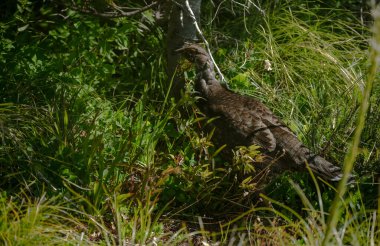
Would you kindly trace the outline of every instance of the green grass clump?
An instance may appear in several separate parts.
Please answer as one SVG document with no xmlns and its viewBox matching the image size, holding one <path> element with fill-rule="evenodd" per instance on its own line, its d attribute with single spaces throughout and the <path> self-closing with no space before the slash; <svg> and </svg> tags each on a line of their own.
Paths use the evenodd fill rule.
<svg viewBox="0 0 380 246">
<path fill-rule="evenodd" d="M 67 208 L 67 204 L 57 205 L 57 201 L 62 198 L 49 198 L 42 196 L 34 201 L 19 197 L 13 197 L 2 194 L 0 197 L 1 217 L 0 228 L 0 241 L 2 245 L 67 245 L 90 244 L 84 225 L 79 219 L 75 217 L 76 213 Z"/>
</svg>

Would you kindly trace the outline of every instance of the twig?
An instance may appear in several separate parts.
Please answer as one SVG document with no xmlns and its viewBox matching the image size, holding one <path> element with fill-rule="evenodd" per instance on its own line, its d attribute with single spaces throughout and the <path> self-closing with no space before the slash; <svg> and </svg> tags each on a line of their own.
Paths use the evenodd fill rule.
<svg viewBox="0 0 380 246">
<path fill-rule="evenodd" d="M 202 32 L 200 29 L 195 16 L 194 13 L 191 8 L 188 0 L 185 0 L 186 8 L 190 17 L 192 18 L 193 22 L 194 25 L 203 42 L 204 42 L 208 53 L 219 75 L 222 82 L 226 84 L 226 80 L 219 68 L 214 59 L 211 53 L 211 52 L 208 41 L 207 41 Z"/>
<path fill-rule="evenodd" d="M 98 12 L 95 8 L 89 7 L 84 8 L 78 7 L 72 0 L 72 4 L 71 8 L 80 12 L 97 16 L 108 18 L 128 17 L 141 13 L 154 7 L 159 4 L 158 3 L 157 1 L 153 2 L 150 4 L 140 8 L 133 11 L 125 12 L 122 9 L 125 7 L 122 7 L 116 9 L 120 11 L 118 12 Z"/>
<path fill-rule="evenodd" d="M 228 1 L 227 0 L 223 0 L 223 1 L 219 3 L 216 9 L 214 16 L 208 24 L 211 24 L 216 18 L 218 14 L 219 10 L 224 2 Z"/>
<path fill-rule="evenodd" d="M 249 4 L 252 4 L 260 13 L 261 11 L 261 14 L 265 16 L 265 11 L 260 7 L 250 0 L 248 0 Z"/>
</svg>

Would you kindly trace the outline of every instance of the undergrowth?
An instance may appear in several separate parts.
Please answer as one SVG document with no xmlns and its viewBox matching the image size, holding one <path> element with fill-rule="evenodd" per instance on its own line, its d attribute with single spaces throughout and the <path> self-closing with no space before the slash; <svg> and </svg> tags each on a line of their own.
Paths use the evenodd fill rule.
<svg viewBox="0 0 380 246">
<path fill-rule="evenodd" d="M 200 131 L 209 121 L 196 108 L 191 85 L 195 73 L 187 71 L 188 83 L 180 101 L 174 101 L 169 94 L 170 83 L 165 74 L 164 56 L 161 52 L 164 41 L 162 30 L 157 29 L 150 12 L 139 19 L 125 18 L 111 20 L 88 16 L 70 10 L 57 14 L 58 5 L 54 2 L 37 5 L 30 1 L 19 1 L 14 11 L 0 16 L 0 133 L 2 144 L 0 148 L 0 239 L 4 245 L 76 245 L 80 244 L 133 245 L 174 245 L 219 243 L 223 245 L 312 245 L 321 244 L 326 236 L 329 209 L 336 194 L 335 185 L 326 183 L 310 174 L 286 173 L 258 192 L 258 184 L 252 181 L 255 166 L 249 161 L 261 155 L 253 146 L 235 150 L 235 161 L 231 163 L 223 159 L 221 146 L 213 145 L 213 132 Z M 203 23 L 217 62 L 221 67 L 231 89 L 258 98 L 266 104 L 315 152 L 340 165 L 349 151 L 360 105 L 369 101 L 368 116 L 357 151 L 358 157 L 354 168 L 358 181 L 341 200 L 342 215 L 332 229 L 332 243 L 339 245 L 358 245 L 379 243 L 375 175 L 379 165 L 379 90 L 377 70 L 369 70 L 367 51 L 371 31 L 351 11 L 335 8 L 316 1 L 308 1 L 296 4 L 289 1 L 257 6 L 265 11 L 264 16 L 255 6 L 234 2 L 236 9 L 225 6 L 226 0 L 217 8 L 205 5 Z M 364 86 L 373 83 L 373 96 L 363 95 Z M 373 47 L 378 48 L 379 27 L 377 23 Z M 380 56 L 376 54 L 369 61 L 374 67 Z"/>
</svg>

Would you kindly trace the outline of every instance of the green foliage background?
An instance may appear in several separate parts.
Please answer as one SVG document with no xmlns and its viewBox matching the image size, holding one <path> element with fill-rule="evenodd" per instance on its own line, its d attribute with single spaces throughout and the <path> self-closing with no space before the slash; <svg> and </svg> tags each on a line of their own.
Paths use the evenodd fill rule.
<svg viewBox="0 0 380 246">
<path fill-rule="evenodd" d="M 302 189 L 313 207 L 320 207 L 319 195 L 328 208 L 335 190 L 328 185 L 320 184 L 321 195 L 308 174 L 286 174 L 274 180 L 265 190 L 266 195 L 280 202 L 269 206 L 276 211 L 257 212 L 257 187 L 250 179 L 254 166 L 244 161 L 244 154 L 260 155 L 251 149 L 240 149 L 242 158 L 231 164 L 218 155 L 221 146 L 213 146 L 211 133 L 201 133 L 198 128 L 208 123 L 195 106 L 191 91 L 192 71 L 185 72 L 189 82 L 181 100 L 177 103 L 168 96 L 170 84 L 165 72 L 165 32 L 156 26 L 152 12 L 131 18 L 106 19 L 75 12 L 58 1 L 3 1 L 0 8 L 4 10 L 0 16 L 0 133 L 2 144 L 0 148 L 0 240 L 9 245 L 18 242 L 56 244 L 98 243 L 103 244 L 133 243 L 170 245 L 192 240 L 197 235 L 225 243 L 236 235 L 231 220 L 238 226 L 240 232 L 254 232 L 247 240 L 277 240 L 302 244 L 313 244 L 299 227 L 304 222 L 296 216 L 310 217 L 310 210 L 306 210 L 302 195 L 288 179 L 294 180 Z M 264 16 L 255 7 L 240 7 L 246 2 L 205 1 L 202 11 L 202 25 L 216 59 L 233 90 L 259 98 L 287 123 L 307 146 L 338 164 L 342 164 L 355 124 L 355 119 L 366 75 L 370 17 L 368 13 L 369 8 L 360 1 L 335 1 L 327 3 L 316 1 L 261 1 Z M 346 217 L 340 222 L 355 221 L 341 240 L 351 242 L 354 237 L 362 243 L 375 220 L 366 211 L 376 208 L 376 187 L 372 180 L 379 167 L 379 85 L 375 84 L 359 156 L 355 169 L 360 181 L 347 198 Z M 203 215 L 210 217 L 210 229 L 196 218 Z M 271 62 L 273 70 L 268 72 L 264 67 L 265 59 Z M 214 233 L 192 233 L 200 228 Z M 258 223 L 260 217 L 268 218 L 265 223 Z M 283 225 L 294 226 L 290 233 Z"/>
</svg>

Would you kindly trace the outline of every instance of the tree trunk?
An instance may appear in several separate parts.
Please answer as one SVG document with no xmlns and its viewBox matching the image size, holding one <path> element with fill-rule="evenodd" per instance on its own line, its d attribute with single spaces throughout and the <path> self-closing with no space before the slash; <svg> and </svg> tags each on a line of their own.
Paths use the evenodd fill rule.
<svg viewBox="0 0 380 246">
<path fill-rule="evenodd" d="M 181 91 L 184 87 L 184 78 L 180 73 L 176 73 L 179 61 L 181 56 L 176 50 L 182 47 L 185 42 L 197 42 L 197 31 L 193 20 L 190 16 L 188 12 L 185 4 L 185 0 L 180 0 L 176 2 L 182 5 L 180 6 L 171 2 L 170 6 L 171 10 L 168 24 L 167 43 L 167 69 L 168 77 L 172 82 L 171 94 L 177 99 L 179 99 L 181 95 Z M 189 4 L 199 24 L 200 14 L 201 0 L 189 0 Z"/>
</svg>

